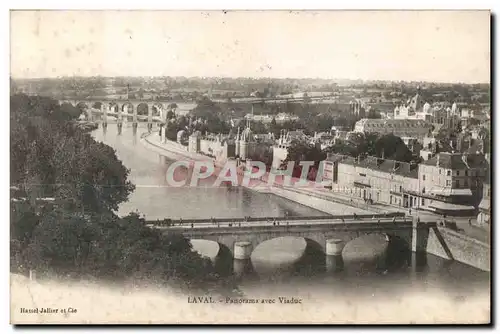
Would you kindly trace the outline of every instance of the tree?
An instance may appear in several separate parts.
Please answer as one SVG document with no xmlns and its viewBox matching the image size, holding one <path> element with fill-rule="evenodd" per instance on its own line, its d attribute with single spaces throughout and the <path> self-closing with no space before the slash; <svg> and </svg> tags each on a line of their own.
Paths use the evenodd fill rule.
<svg viewBox="0 0 500 334">
<path fill-rule="evenodd" d="M 117 158 L 113 149 L 95 140 L 77 127 L 55 101 L 37 97 L 13 96 L 11 100 L 11 148 L 16 149 L 11 158 L 11 164 L 14 168 L 11 178 L 11 188 L 15 189 L 11 206 L 11 269 L 17 271 L 24 272 L 26 268 L 37 270 L 40 275 L 89 276 L 98 279 L 112 279 L 116 282 L 131 279 L 148 279 L 163 284 L 171 283 L 206 288 L 211 284 L 220 286 L 228 282 L 216 280 L 218 276 L 210 261 L 192 250 L 190 242 L 181 235 L 150 228 L 137 213 L 120 218 L 115 213 L 120 203 L 126 200 L 134 186 L 127 180 L 128 171 Z M 43 197 L 54 197 L 55 201 L 46 202 Z"/>
<path fill-rule="evenodd" d="M 263 134 L 268 133 L 268 129 L 264 123 L 260 121 L 258 122 L 252 122 L 251 127 L 252 131 L 257 134 Z"/>
<path fill-rule="evenodd" d="M 144 96 L 144 92 L 145 92 L 143 88 L 140 88 L 137 93 L 138 94 L 134 94 L 137 95 L 139 99 L 142 99 Z"/>
<path fill-rule="evenodd" d="M 413 157 L 412 152 L 408 148 L 401 138 L 393 135 L 394 134 L 386 134 L 377 139 L 375 146 L 375 154 L 378 158 L 383 156 L 387 159 L 390 159 L 405 162 L 411 162 Z"/>
<path fill-rule="evenodd" d="M 314 161 L 314 167 L 317 168 L 320 161 L 326 160 L 326 153 L 322 152 L 321 149 L 314 145 L 312 145 L 303 141 L 293 140 L 290 145 L 288 149 L 288 153 L 286 159 L 282 163 L 281 168 L 286 169 L 289 161 L 294 161 L 294 166 L 293 177 L 300 177 L 302 169 L 302 167 L 298 164 L 302 161 Z"/>
<path fill-rule="evenodd" d="M 377 111 L 373 109 L 370 109 L 366 116 L 367 118 L 372 119 L 381 119 L 381 114 Z"/>
<path fill-rule="evenodd" d="M 168 110 L 166 117 L 167 117 L 167 120 L 170 120 L 175 118 L 175 114 L 172 110 Z"/>
<path fill-rule="evenodd" d="M 128 195 L 133 189 L 133 185 L 127 181 L 128 171 L 117 158 L 113 149 L 101 143 L 97 142 L 88 134 L 77 128 L 74 123 L 66 121 L 72 119 L 73 115 L 66 113 L 58 104 L 35 97 L 14 97 L 11 101 L 11 149 L 14 150 L 11 159 L 11 184 L 19 187 L 26 196 L 32 200 L 42 197 L 54 197 L 59 204 L 70 210 L 116 210 L 119 204 L 127 199 Z"/>
<path fill-rule="evenodd" d="M 475 118 L 469 118 L 468 121 L 468 125 L 471 126 L 477 126 L 481 124 L 479 123 L 481 123 L 479 119 Z"/>
<path fill-rule="evenodd" d="M 405 162 L 410 162 L 414 160 L 413 155 L 401 138 L 393 135 L 393 134 L 380 135 L 376 133 L 358 133 L 350 137 L 349 141 L 335 143 L 334 145 L 326 149 L 326 152 L 328 152 L 356 157 L 361 156 L 371 156 Z"/>
<path fill-rule="evenodd" d="M 178 125 L 178 124 L 174 122 L 170 122 L 166 124 L 165 133 L 166 138 L 172 141 L 177 141 L 177 134 L 179 130 Z"/>
</svg>

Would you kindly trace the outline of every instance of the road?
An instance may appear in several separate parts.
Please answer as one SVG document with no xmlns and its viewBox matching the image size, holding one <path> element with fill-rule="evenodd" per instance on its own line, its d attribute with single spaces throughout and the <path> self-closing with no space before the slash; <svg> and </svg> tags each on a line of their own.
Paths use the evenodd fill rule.
<svg viewBox="0 0 500 334">
<path fill-rule="evenodd" d="M 164 229 L 178 230 L 183 227 L 187 230 L 194 228 L 204 228 L 208 229 L 216 227 L 218 228 L 227 227 L 244 227 L 267 226 L 293 226 L 316 225 L 345 225 L 351 223 L 377 223 L 375 222 L 385 223 L 394 222 L 395 224 L 405 222 L 410 222 L 411 218 L 385 218 L 355 219 L 346 220 L 342 221 L 341 219 L 327 220 L 323 219 L 302 221 L 300 220 L 288 220 L 284 218 L 274 220 L 260 221 L 252 221 L 236 220 L 233 222 L 216 222 L 214 223 L 210 222 L 193 224 L 193 226 L 187 221 L 181 225 L 169 226 L 163 226 L 159 227 L 152 224 L 148 226 Z"/>
</svg>

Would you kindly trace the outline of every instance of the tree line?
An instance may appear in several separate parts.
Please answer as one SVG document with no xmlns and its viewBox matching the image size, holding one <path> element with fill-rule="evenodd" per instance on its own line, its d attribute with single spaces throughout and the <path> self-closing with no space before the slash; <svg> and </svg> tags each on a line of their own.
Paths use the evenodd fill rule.
<svg viewBox="0 0 500 334">
<path fill-rule="evenodd" d="M 38 276 L 88 278 L 115 282 L 131 280 L 145 280 L 184 287 L 207 289 L 221 289 L 227 281 L 222 280 L 209 259 L 203 258 L 193 250 L 190 242 L 181 235 L 172 233 L 164 233 L 146 226 L 146 220 L 137 213 L 132 213 L 122 218 L 116 214 L 119 204 L 125 202 L 135 187 L 128 179 L 129 171 L 117 157 L 115 151 L 110 147 L 94 140 L 90 134 L 77 126 L 78 108 L 68 109 L 50 98 L 15 95 L 10 99 L 11 175 L 10 234 L 11 272 L 26 273 L 29 269 L 37 270 Z"/>
</svg>

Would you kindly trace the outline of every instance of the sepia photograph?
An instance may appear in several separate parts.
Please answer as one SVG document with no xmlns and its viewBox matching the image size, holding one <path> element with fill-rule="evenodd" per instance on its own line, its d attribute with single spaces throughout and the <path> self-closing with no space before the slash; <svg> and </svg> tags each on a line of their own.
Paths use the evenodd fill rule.
<svg viewBox="0 0 500 334">
<path fill-rule="evenodd" d="M 41 324 L 286 324 L 369 325 L 452 324 L 491 324 L 491 67 L 491 12 L 487 10 L 10 10 L 10 125 L 10 259 L 10 323 L 14 325 Z"/>
</svg>

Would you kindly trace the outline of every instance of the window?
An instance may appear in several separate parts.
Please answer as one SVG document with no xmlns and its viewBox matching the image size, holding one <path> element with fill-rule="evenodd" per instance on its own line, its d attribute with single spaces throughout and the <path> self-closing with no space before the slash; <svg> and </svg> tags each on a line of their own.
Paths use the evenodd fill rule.
<svg viewBox="0 0 500 334">
<path fill-rule="evenodd" d="M 451 180 L 446 180 L 446 186 L 451 186 Z"/>
<path fill-rule="evenodd" d="M 403 192 L 402 187 L 401 185 L 399 188 L 399 192 L 402 193 Z"/>
<path fill-rule="evenodd" d="M 422 190 L 422 193 L 425 194 L 425 186 Z"/>
<path fill-rule="evenodd" d="M 466 178 L 464 181 L 464 187 L 468 187 L 468 181 Z"/>
<path fill-rule="evenodd" d="M 442 169 L 439 169 L 439 174 L 442 174 Z"/>
<path fill-rule="evenodd" d="M 425 205 L 425 201 L 423 197 L 421 200 L 421 205 Z"/>
<path fill-rule="evenodd" d="M 458 169 L 456 172 L 457 177 L 458 176 L 460 175 L 460 171 Z"/>
<path fill-rule="evenodd" d="M 425 173 L 422 177 L 422 180 L 425 181 Z"/>
<path fill-rule="evenodd" d="M 465 176 L 468 176 L 468 171 L 466 170 L 465 172 Z"/>
<path fill-rule="evenodd" d="M 451 172 L 449 169 L 447 172 L 447 176 L 451 176 Z"/>
<path fill-rule="evenodd" d="M 459 180 L 456 180 L 455 182 L 455 186 L 456 188 L 460 188 L 460 184 Z"/>
</svg>

